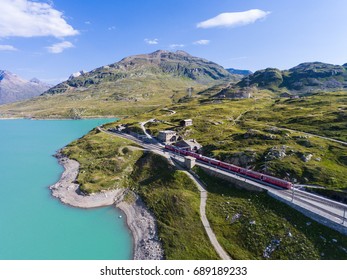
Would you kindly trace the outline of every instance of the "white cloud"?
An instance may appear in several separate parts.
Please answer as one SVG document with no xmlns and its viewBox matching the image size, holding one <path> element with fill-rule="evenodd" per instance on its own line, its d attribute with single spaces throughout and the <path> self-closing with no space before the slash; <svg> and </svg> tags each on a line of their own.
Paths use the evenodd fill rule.
<svg viewBox="0 0 347 280">
<path fill-rule="evenodd" d="M 198 45 L 206 45 L 210 43 L 210 40 L 208 40 L 202 39 L 204 40 L 200 40 L 193 42 L 193 44 Z"/>
<path fill-rule="evenodd" d="M 261 19 L 265 18 L 266 16 L 270 14 L 270 12 L 263 11 L 258 9 L 254 9 L 242 12 L 222 13 L 215 17 L 199 23 L 197 25 L 198 28 L 202 28 L 225 27 L 233 27 L 245 25 L 253 23 L 258 20 Z"/>
<path fill-rule="evenodd" d="M 169 48 L 174 49 L 181 48 L 185 46 L 184 44 L 171 44 L 169 47 Z"/>
<path fill-rule="evenodd" d="M 58 43 L 51 45 L 53 46 L 47 47 L 47 48 L 50 53 L 54 53 L 55 54 L 63 52 L 66 49 L 75 47 L 71 42 L 67 41 L 63 41 L 63 42 Z"/>
<path fill-rule="evenodd" d="M 61 12 L 53 8 L 52 4 L 36 2 L 28 0 L 1 0 L 0 27 L 0 37 L 29 37 L 48 36 L 61 37 L 77 35 L 79 32 L 66 22 Z"/>
<path fill-rule="evenodd" d="M 157 45 L 159 43 L 159 39 L 146 39 L 148 38 L 144 39 L 145 42 L 150 45 Z"/>
<path fill-rule="evenodd" d="M 116 27 L 114 26 L 112 26 L 107 28 L 109 29 L 107 30 L 111 31 L 116 30 Z"/>
<path fill-rule="evenodd" d="M 86 21 L 84 22 L 86 25 L 90 25 L 92 23 L 90 21 Z"/>
<path fill-rule="evenodd" d="M 16 51 L 19 50 L 14 47 L 15 46 L 8 45 L 0 45 L 0 51 Z"/>
</svg>

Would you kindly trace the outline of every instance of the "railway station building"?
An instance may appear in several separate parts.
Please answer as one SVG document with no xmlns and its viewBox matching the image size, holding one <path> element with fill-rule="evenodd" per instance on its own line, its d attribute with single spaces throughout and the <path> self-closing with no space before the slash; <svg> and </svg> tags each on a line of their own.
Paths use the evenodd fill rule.
<svg viewBox="0 0 347 280">
<path fill-rule="evenodd" d="M 157 136 L 158 140 L 159 140 L 165 143 L 170 144 L 177 141 L 178 137 L 176 131 L 169 130 L 165 130 L 163 131 L 159 131 L 158 138 Z"/>
</svg>

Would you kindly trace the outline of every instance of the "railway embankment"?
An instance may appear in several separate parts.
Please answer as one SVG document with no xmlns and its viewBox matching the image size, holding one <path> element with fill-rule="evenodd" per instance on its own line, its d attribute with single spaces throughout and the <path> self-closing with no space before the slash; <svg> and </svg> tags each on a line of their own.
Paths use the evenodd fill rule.
<svg viewBox="0 0 347 280">
<path fill-rule="evenodd" d="M 334 222 L 323 215 L 320 215 L 315 212 L 311 211 L 307 208 L 302 207 L 302 206 L 285 199 L 279 196 L 272 192 L 267 192 L 270 196 L 288 205 L 294 209 L 300 212 L 306 216 L 317 222 L 335 230 L 345 235 L 347 235 L 347 229 L 346 224 L 347 226 L 347 221 L 343 221 L 341 218 L 341 223 L 338 223 Z"/>
<path fill-rule="evenodd" d="M 208 174 L 218 178 L 222 179 L 231 183 L 237 187 L 251 191 L 255 191 L 260 192 L 265 190 L 255 185 L 253 181 L 247 179 L 237 175 L 233 176 L 232 176 L 218 172 L 211 168 L 201 165 L 199 165 L 200 168 Z"/>
<path fill-rule="evenodd" d="M 316 221 L 345 235 L 347 235 L 347 221 L 342 208 L 340 215 L 335 212 L 330 212 L 326 209 L 319 210 L 319 206 L 312 204 L 313 209 L 309 205 L 312 203 L 304 203 L 305 201 L 301 199 L 296 198 L 294 203 L 291 198 L 287 196 L 286 198 L 280 195 L 276 191 L 268 190 L 256 182 L 250 180 L 238 175 L 222 172 L 220 170 L 204 166 L 199 164 L 200 168 L 209 175 L 219 178 L 231 183 L 236 187 L 250 191 L 254 191 L 259 192 L 266 191 L 268 195 L 288 205 L 311 219 Z M 337 208 L 336 211 L 340 211 Z"/>
</svg>

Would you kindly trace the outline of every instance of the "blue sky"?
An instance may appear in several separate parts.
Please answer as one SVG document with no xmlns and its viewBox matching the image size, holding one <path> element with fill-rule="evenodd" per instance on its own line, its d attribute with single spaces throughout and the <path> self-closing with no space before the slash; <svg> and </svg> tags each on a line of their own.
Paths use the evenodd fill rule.
<svg viewBox="0 0 347 280">
<path fill-rule="evenodd" d="M 178 49 L 184 50 L 193 55 L 208 59 L 227 67 L 255 70 L 271 67 L 286 69 L 308 61 L 319 61 L 336 64 L 347 63 L 347 1 L 343 0 L 214 0 L 58 0 L 51 1 L 37 0 L 0 0 L 0 69 L 5 69 L 28 79 L 36 77 L 52 84 L 67 79 L 70 74 L 82 70 L 89 71 L 97 67 L 115 62 L 129 55 L 152 52 L 159 49 L 174 51 Z"/>
</svg>

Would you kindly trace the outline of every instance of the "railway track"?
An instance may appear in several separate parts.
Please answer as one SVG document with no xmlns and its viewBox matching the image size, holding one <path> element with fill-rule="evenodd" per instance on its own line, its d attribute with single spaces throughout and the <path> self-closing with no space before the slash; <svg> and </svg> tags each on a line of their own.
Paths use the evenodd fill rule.
<svg viewBox="0 0 347 280">
<path fill-rule="evenodd" d="M 325 213 L 342 221 L 341 222 L 341 223 L 345 222 L 346 216 L 345 218 L 345 213 L 347 206 L 343 207 L 330 202 L 325 201 L 325 199 L 317 198 L 307 193 L 296 193 L 294 197 L 292 191 L 285 191 L 284 190 L 283 195 L 290 199 L 293 203 L 300 202 L 309 207 Z"/>
<path fill-rule="evenodd" d="M 276 187 L 259 180 L 245 176 L 241 174 L 237 173 L 199 161 L 197 164 L 198 165 L 213 169 L 215 172 L 222 173 L 228 176 L 231 176 L 238 180 L 247 181 L 255 186 L 266 190 L 275 194 L 275 195 L 317 214 L 326 218 L 336 223 L 339 223 L 347 227 L 347 205 L 313 194 L 300 190 L 296 188 L 292 189 L 284 189 Z M 119 132 L 110 132 L 100 128 L 98 129 L 106 133 L 116 135 L 136 142 L 147 150 L 156 152 L 164 156 L 169 155 L 179 158 L 184 162 L 184 157 L 176 153 L 164 149 L 164 146 L 157 143 L 146 143 L 132 136 Z"/>
<path fill-rule="evenodd" d="M 304 208 L 319 215 L 323 216 L 337 223 L 340 223 L 347 226 L 347 205 L 313 194 L 301 190 L 295 189 L 283 189 L 275 186 L 271 186 L 268 184 L 256 179 L 250 178 L 241 174 L 235 173 L 228 170 L 210 165 L 207 165 L 202 162 L 198 162 L 197 165 L 203 166 L 212 169 L 217 172 L 230 176 L 238 180 L 246 180 L 255 186 L 263 189 L 275 194 L 275 195 Z"/>
</svg>

